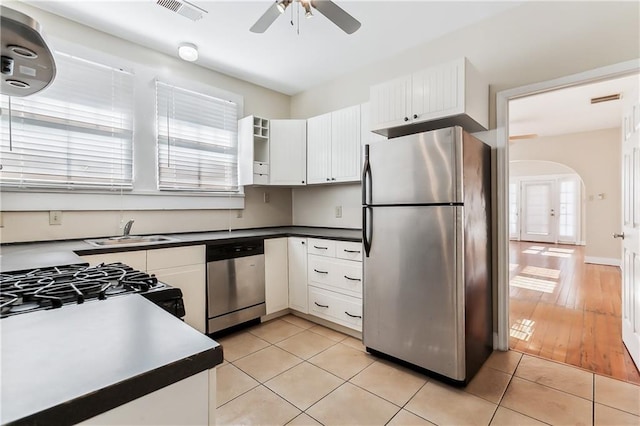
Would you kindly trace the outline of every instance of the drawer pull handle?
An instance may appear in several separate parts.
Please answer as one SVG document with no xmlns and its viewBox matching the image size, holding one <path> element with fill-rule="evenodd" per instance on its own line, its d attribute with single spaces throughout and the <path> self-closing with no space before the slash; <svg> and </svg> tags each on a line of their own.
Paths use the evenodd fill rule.
<svg viewBox="0 0 640 426">
<path fill-rule="evenodd" d="M 344 252 L 351 253 L 361 253 L 361 251 L 359 250 L 353 250 L 343 249 Z"/>
<path fill-rule="evenodd" d="M 360 318 L 361 320 L 362 316 L 357 315 L 353 315 L 346 311 L 345 310 L 345 314 L 349 316 L 349 317 L 356 318 Z"/>
<path fill-rule="evenodd" d="M 314 268 L 313 270 L 318 273 L 324 274 L 328 274 L 328 271 L 321 271 Z"/>
<path fill-rule="evenodd" d="M 329 306 L 327 305 L 323 305 L 316 302 L 314 302 L 315 305 L 319 307 L 325 308 L 329 308 Z"/>
<path fill-rule="evenodd" d="M 361 279 L 357 278 L 352 278 L 346 275 L 344 275 L 344 279 L 345 278 L 352 281 L 361 281 Z"/>
<path fill-rule="evenodd" d="M 329 248 L 327 247 L 323 247 L 314 245 L 313 247 L 316 249 L 328 250 L 327 249 Z"/>
</svg>

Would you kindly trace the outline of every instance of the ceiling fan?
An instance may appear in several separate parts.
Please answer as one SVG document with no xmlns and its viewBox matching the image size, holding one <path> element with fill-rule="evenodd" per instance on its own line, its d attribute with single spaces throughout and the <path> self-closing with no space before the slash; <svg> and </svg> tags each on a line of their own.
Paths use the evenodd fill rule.
<svg viewBox="0 0 640 426">
<path fill-rule="evenodd" d="M 348 34 L 352 34 L 360 28 L 361 23 L 332 1 L 328 0 L 276 0 L 256 22 L 250 29 L 251 32 L 258 33 L 264 33 L 279 16 L 284 13 L 286 9 L 293 1 L 297 1 L 304 9 L 306 18 L 313 16 L 312 7 L 319 12 Z"/>
</svg>

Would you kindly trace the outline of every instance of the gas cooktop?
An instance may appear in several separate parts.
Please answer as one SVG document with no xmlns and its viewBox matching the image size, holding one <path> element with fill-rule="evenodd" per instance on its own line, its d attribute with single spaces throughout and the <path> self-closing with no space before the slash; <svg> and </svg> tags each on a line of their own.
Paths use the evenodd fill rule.
<svg viewBox="0 0 640 426">
<path fill-rule="evenodd" d="M 92 267 L 85 265 L 74 265 L 42 268 L 26 271 L 0 273 L 0 318 L 41 310 L 60 308 L 66 304 L 79 304 L 89 300 L 103 300 L 119 295 L 139 293 L 177 316 L 184 316 L 184 308 L 180 289 L 170 287 L 158 281 L 155 276 L 134 269 L 123 263 L 104 263 Z M 173 308 L 168 308 L 169 303 Z"/>
</svg>

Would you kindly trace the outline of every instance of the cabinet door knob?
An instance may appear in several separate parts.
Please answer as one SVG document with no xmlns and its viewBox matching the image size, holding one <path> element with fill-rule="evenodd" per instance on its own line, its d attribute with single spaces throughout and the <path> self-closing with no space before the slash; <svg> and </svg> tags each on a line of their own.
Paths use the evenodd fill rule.
<svg viewBox="0 0 640 426">
<path fill-rule="evenodd" d="M 416 115 L 415 113 L 413 116 L 414 119 L 417 119 L 418 117 L 417 113 Z"/>
<path fill-rule="evenodd" d="M 304 180 L 300 182 L 303 184 L 306 182 Z"/>
<path fill-rule="evenodd" d="M 337 179 L 335 178 L 331 178 L 332 181 L 335 181 Z"/>
<path fill-rule="evenodd" d="M 326 181 L 330 181 L 330 178 L 326 178 Z"/>
<path fill-rule="evenodd" d="M 410 120 L 409 119 L 408 117 L 404 117 L 404 120 L 405 122 Z"/>
</svg>

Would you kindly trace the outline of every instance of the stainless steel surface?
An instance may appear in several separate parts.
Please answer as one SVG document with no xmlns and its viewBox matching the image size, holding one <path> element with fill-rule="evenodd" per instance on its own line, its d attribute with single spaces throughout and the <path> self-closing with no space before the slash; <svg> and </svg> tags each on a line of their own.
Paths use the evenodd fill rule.
<svg viewBox="0 0 640 426">
<path fill-rule="evenodd" d="M 132 236 L 126 235 L 119 237 L 114 237 L 99 239 L 91 239 L 84 241 L 96 247 L 113 246 L 122 246 L 137 245 L 152 244 L 168 242 L 175 242 L 179 239 L 160 235 L 144 236 Z"/>
<path fill-rule="evenodd" d="M 374 207 L 370 223 L 373 231 L 373 238 L 369 257 L 365 258 L 364 271 L 364 325 L 363 336 L 365 346 L 457 380 L 465 379 L 464 350 L 464 290 L 461 276 L 456 273 L 462 261 L 462 241 L 454 237 L 461 232 L 461 221 L 462 207 L 439 206 Z"/>
<path fill-rule="evenodd" d="M 416 365 L 459 382 L 467 382 L 475 374 L 491 352 L 492 340 L 490 234 L 490 148 L 458 127 L 373 143 L 365 150 L 365 163 L 363 204 L 364 282 L 364 316 L 363 339 L 367 348 Z"/>
<path fill-rule="evenodd" d="M 613 233 L 613 238 L 620 238 L 624 240 L 625 236 L 624 232 L 622 233 Z"/>
<path fill-rule="evenodd" d="M 449 128 L 427 133 L 412 135 L 396 139 L 375 142 L 370 145 L 368 171 L 365 175 L 367 185 L 366 204 L 376 205 L 462 202 L 462 184 L 458 171 L 460 166 L 462 150 L 460 149 L 462 140 L 460 128 Z"/>
<path fill-rule="evenodd" d="M 207 332 L 210 333 L 226 329 L 235 325 L 266 315 L 266 303 L 262 303 L 257 305 L 213 318 L 208 319 L 207 324 Z"/>
<path fill-rule="evenodd" d="M 35 20 L 17 11 L 0 5 L 0 32 L 2 63 L 2 81 L 0 87 L 0 93 L 15 97 L 22 97 L 34 94 L 47 87 L 54 79 L 56 72 L 56 68 L 53 55 L 42 36 L 40 26 Z"/>
<path fill-rule="evenodd" d="M 135 221 L 132 219 L 131 219 L 124 225 L 123 230 L 123 236 L 129 236 L 130 234 L 131 229 Z"/>
<path fill-rule="evenodd" d="M 208 325 L 207 332 L 211 333 L 265 314 L 265 266 L 263 246 L 261 246 L 260 254 L 216 260 L 207 262 L 207 309 Z M 222 250 L 221 257 L 226 253 L 231 253 L 228 257 L 232 257 L 236 249 L 240 254 L 244 249 L 240 242 L 239 244 L 217 248 Z M 256 316 L 255 312 L 262 312 Z"/>
</svg>

